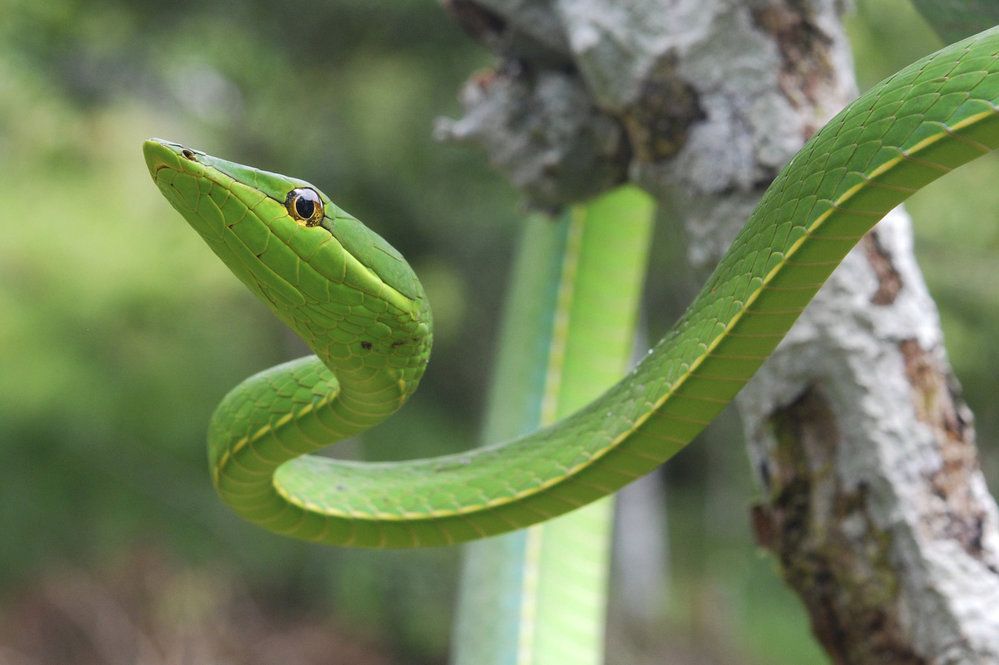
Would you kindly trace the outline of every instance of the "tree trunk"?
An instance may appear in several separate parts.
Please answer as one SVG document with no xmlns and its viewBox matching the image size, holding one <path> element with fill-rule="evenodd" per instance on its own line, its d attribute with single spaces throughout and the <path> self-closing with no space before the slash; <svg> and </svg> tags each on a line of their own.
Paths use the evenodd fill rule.
<svg viewBox="0 0 999 665">
<path fill-rule="evenodd" d="M 751 513 L 758 541 L 779 559 L 785 578 L 805 602 L 815 633 L 835 663 L 999 663 L 999 519 L 977 462 L 972 421 L 947 362 L 936 312 L 912 254 L 912 238 L 907 214 L 897 209 L 855 248 L 738 401 L 763 496 Z M 496 71 L 470 80 L 463 92 L 464 118 L 441 123 L 439 135 L 484 144 L 492 162 L 537 206 L 554 207 L 595 194 L 629 177 L 679 213 L 690 237 L 689 261 L 701 272 L 714 265 L 773 177 L 810 135 L 856 94 L 850 53 L 841 22 L 842 1 L 822 0 L 452 0 L 444 2 L 457 19 L 501 57 Z"/>
</svg>

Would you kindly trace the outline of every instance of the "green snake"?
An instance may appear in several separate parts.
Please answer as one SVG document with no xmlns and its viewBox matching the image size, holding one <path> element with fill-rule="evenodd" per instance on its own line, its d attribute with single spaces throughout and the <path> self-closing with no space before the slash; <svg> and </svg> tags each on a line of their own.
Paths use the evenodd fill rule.
<svg viewBox="0 0 999 665">
<path fill-rule="evenodd" d="M 690 441 L 726 406 L 773 350 L 841 259 L 885 213 L 929 182 L 999 145 L 999 33 L 995 28 L 933 53 L 872 88 L 821 129 L 780 173 L 690 308 L 629 375 L 581 410 L 527 436 L 449 456 L 385 463 L 343 461 L 307 454 L 372 427 L 397 410 L 415 390 L 429 358 L 432 332 L 431 314 L 423 289 L 404 258 L 380 237 L 307 182 L 233 163 L 168 141 L 150 140 L 143 145 L 146 162 L 156 185 L 240 280 L 310 345 L 315 355 L 274 367 L 244 381 L 224 398 L 211 420 L 208 438 L 211 477 L 220 496 L 241 516 L 281 534 L 341 546 L 404 547 L 447 545 L 518 529 L 565 513 L 609 494 L 663 463 Z"/>
</svg>

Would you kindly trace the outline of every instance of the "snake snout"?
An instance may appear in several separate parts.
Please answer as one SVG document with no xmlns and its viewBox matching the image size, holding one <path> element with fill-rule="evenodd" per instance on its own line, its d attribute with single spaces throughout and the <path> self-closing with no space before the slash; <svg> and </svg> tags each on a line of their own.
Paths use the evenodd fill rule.
<svg viewBox="0 0 999 665">
<path fill-rule="evenodd" d="M 181 159 L 198 162 L 197 155 L 205 154 L 177 143 L 156 138 L 152 138 L 145 141 L 143 145 L 143 154 L 150 173 L 154 180 L 161 169 L 166 168 L 181 170 Z"/>
<path fill-rule="evenodd" d="M 143 154 L 146 164 L 151 176 L 155 181 L 158 171 L 164 168 L 170 168 L 177 169 L 179 162 L 178 149 L 183 149 L 175 144 L 159 139 L 153 138 L 145 141 L 143 145 Z"/>
</svg>

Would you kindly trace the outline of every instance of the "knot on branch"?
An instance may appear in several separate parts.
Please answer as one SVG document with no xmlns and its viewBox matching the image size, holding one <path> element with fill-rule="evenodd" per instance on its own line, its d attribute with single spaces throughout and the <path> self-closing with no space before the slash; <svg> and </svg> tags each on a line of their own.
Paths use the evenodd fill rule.
<svg viewBox="0 0 999 665">
<path fill-rule="evenodd" d="M 435 132 L 440 139 L 479 143 L 487 150 L 491 163 L 525 194 L 533 205 L 549 209 L 592 197 L 628 179 L 629 171 L 636 163 L 653 162 L 673 156 L 684 143 L 689 126 L 704 117 L 693 86 L 683 80 L 676 68 L 673 44 L 656 39 L 662 17 L 661 7 L 639 3 L 612 6 L 578 0 L 554 3 L 535 0 L 444 0 L 445 7 L 468 32 L 496 53 L 501 61 L 494 71 L 473 76 L 460 93 L 465 116 L 457 120 L 439 119 Z"/>
</svg>

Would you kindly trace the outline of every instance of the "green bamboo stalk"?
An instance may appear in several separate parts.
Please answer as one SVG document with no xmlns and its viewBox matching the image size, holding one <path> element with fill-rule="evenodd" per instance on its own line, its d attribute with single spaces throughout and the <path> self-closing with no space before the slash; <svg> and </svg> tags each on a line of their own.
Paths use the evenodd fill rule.
<svg viewBox="0 0 999 665">
<path fill-rule="evenodd" d="M 526 222 L 513 272 L 483 440 L 491 442 L 523 434 L 561 418 L 592 399 L 624 374 L 630 358 L 651 229 L 653 203 L 635 188 L 623 188 L 586 204 L 574 207 L 556 220 L 535 216 Z M 541 525 L 467 546 L 453 642 L 452 665 L 598 665 L 602 662 L 613 504 L 609 498 Z"/>
</svg>

